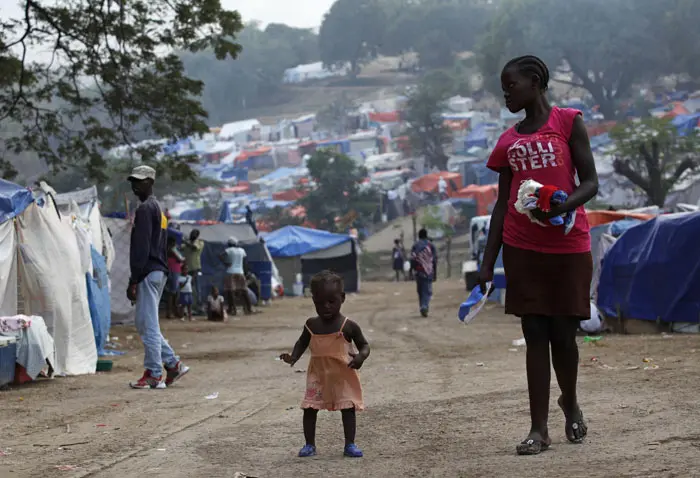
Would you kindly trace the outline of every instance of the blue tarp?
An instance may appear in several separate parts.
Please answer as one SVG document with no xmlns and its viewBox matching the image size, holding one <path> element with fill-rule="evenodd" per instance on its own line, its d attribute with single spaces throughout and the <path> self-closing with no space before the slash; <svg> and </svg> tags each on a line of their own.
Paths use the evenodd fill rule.
<svg viewBox="0 0 700 478">
<path fill-rule="evenodd" d="M 591 149 L 594 150 L 610 144 L 612 143 L 612 140 L 607 132 L 603 134 L 599 135 L 590 138 Z"/>
<path fill-rule="evenodd" d="M 0 179 L 0 224 L 15 217 L 25 210 L 34 200 L 30 190 L 8 181 Z"/>
<path fill-rule="evenodd" d="M 692 133 L 698 125 L 700 121 L 700 113 L 694 113 L 696 114 L 682 115 L 678 115 L 672 120 L 672 124 L 676 127 L 680 136 L 686 136 Z"/>
<path fill-rule="evenodd" d="M 92 275 L 86 273 L 87 292 L 89 308 L 97 347 L 98 356 L 104 356 L 106 353 L 104 348 L 111 324 L 111 303 L 106 263 L 104 257 L 96 251 L 94 247 L 91 247 L 91 257 L 94 271 Z"/>
<path fill-rule="evenodd" d="M 272 257 L 296 257 L 309 253 L 330 248 L 352 240 L 350 236 L 296 226 L 287 226 L 283 228 L 268 234 L 264 238 L 269 251 Z"/>
<path fill-rule="evenodd" d="M 196 209 L 191 209 L 183 211 L 179 214 L 178 219 L 184 221 L 200 221 L 205 220 L 204 208 L 198 208 Z"/>
<path fill-rule="evenodd" d="M 700 213 L 663 215 L 628 229 L 615 243 L 604 258 L 598 289 L 598 305 L 600 310 L 608 316 L 618 316 L 618 311 L 623 317 L 651 321 L 699 323 L 700 317 L 700 258 L 698 242 L 700 235 Z"/>
<path fill-rule="evenodd" d="M 473 147 L 478 147 L 486 149 L 488 146 L 488 137 L 485 125 L 478 125 L 475 129 L 468 134 L 465 140 L 464 150 L 467 151 Z"/>
<path fill-rule="evenodd" d="M 260 178 L 256 181 L 262 182 L 273 181 L 279 179 L 288 177 L 297 172 L 298 168 L 281 167 L 270 173 Z"/>
</svg>

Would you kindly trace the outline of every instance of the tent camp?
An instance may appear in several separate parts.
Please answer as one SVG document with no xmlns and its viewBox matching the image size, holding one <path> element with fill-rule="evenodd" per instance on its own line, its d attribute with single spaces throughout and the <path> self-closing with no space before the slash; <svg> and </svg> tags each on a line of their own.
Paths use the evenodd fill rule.
<svg viewBox="0 0 700 478">
<path fill-rule="evenodd" d="M 628 229 L 607 252 L 603 261 L 598 288 L 598 306 L 603 313 L 608 316 L 650 321 L 691 323 L 696 324 L 700 321 L 700 256 L 697 252 L 698 237 L 700 233 L 700 212 L 661 216 Z"/>
<path fill-rule="evenodd" d="M 0 181 L 1 222 L 0 227 L 0 270 L 1 312 L 3 316 L 13 316 L 21 312 L 29 316 L 38 316 L 45 324 L 45 328 L 55 344 L 55 359 L 52 363 L 55 373 L 59 375 L 74 375 L 95 373 L 97 359 L 97 351 L 88 302 L 86 272 L 91 266 L 90 252 L 91 238 L 87 228 L 77 229 L 71 217 L 62 217 L 52 195 L 41 196 L 35 201 L 31 191 L 6 181 Z M 37 341 L 26 345 L 30 348 L 41 346 Z M 45 357 L 41 353 L 38 362 Z"/>
<path fill-rule="evenodd" d="M 271 257 L 265 245 L 259 241 L 251 227 L 246 223 L 230 224 L 217 223 L 213 224 L 179 223 L 176 229 L 169 229 L 169 233 L 179 241 L 187 237 L 193 229 L 200 229 L 200 239 L 205 240 L 205 247 L 202 253 L 202 273 L 200 285 L 203 294 L 208 293 L 212 285 L 222 290 L 225 268 L 219 257 L 225 248 L 229 238 L 235 238 L 246 251 L 249 266 L 261 281 L 261 300 L 271 299 L 273 283 L 279 278 Z M 133 323 L 135 310 L 124 294 L 130 274 L 129 263 L 131 222 L 125 219 L 113 218 L 104 218 L 114 243 L 118 260 L 111 272 L 111 286 L 112 323 Z"/>
<path fill-rule="evenodd" d="M 447 182 L 447 192 L 450 196 L 462 187 L 462 178 L 461 174 L 452 172 L 439 172 L 435 173 L 431 173 L 418 178 L 411 185 L 414 192 L 419 193 L 438 193 L 438 183 L 441 176 Z"/>
<path fill-rule="evenodd" d="M 279 271 L 285 285 L 285 292 L 290 294 L 297 274 L 302 274 L 304 286 L 308 286 L 311 278 L 315 274 L 323 270 L 333 270 L 344 278 L 346 292 L 358 292 L 360 288 L 360 277 L 358 256 L 359 250 L 353 238 L 348 235 L 338 234 L 295 226 L 287 226 L 265 236 L 265 241 Z"/>
</svg>

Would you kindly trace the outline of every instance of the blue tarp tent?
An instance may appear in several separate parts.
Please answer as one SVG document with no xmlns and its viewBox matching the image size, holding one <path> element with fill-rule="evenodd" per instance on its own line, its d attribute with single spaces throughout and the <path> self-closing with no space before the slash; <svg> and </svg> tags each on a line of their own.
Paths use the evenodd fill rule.
<svg viewBox="0 0 700 478">
<path fill-rule="evenodd" d="M 297 274 L 301 274 L 304 286 L 308 286 L 313 275 L 324 270 L 331 270 L 342 276 L 344 280 L 346 292 L 358 292 L 360 285 L 360 276 L 358 264 L 358 253 L 355 243 L 350 236 L 294 226 L 288 226 L 268 234 L 264 238 L 269 251 L 285 284 L 285 292 L 292 293 Z"/>
<path fill-rule="evenodd" d="M 270 233 L 264 237 L 266 243 L 272 257 L 295 257 L 336 246 L 352 240 L 351 236 L 338 234 L 296 226 L 286 226 L 286 227 Z"/>
<path fill-rule="evenodd" d="M 104 348 L 111 324 L 111 302 L 106 263 L 104 257 L 96 251 L 94 247 L 91 247 L 91 254 L 93 269 L 93 275 L 86 274 L 88 303 L 93 327 L 98 356 L 104 356 L 106 353 Z"/>
<path fill-rule="evenodd" d="M 609 316 L 617 316 L 619 312 L 623 317 L 651 321 L 698 323 L 700 319 L 700 257 L 698 253 L 700 233 L 700 213 L 664 215 L 628 229 L 614 244 L 604 258 L 598 289 L 598 306 L 603 313 Z"/>
<path fill-rule="evenodd" d="M 0 224 L 18 215 L 34 201 L 33 196 L 30 190 L 8 181 L 0 179 Z"/>
</svg>

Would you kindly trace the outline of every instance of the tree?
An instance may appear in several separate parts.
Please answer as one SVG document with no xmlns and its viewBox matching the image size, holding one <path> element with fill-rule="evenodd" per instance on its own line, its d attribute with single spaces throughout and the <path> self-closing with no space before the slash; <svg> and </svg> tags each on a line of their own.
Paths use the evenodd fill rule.
<svg viewBox="0 0 700 478">
<path fill-rule="evenodd" d="M 437 167 L 441 170 L 446 170 L 448 157 L 444 150 L 444 145 L 451 141 L 451 132 L 444 124 L 442 113 L 446 108 L 445 102 L 448 97 L 449 92 L 421 83 L 409 94 L 406 109 L 407 134 L 410 138 L 414 150 L 424 156 L 428 165 Z"/>
<path fill-rule="evenodd" d="M 224 10 L 219 0 L 133 0 L 126 2 L 107 0 L 62 0 L 46 3 L 35 0 L 22 0 L 23 14 L 21 18 L 0 20 L 0 126 L 19 124 L 22 132 L 6 141 L 12 152 L 32 150 L 55 171 L 74 165 L 84 176 L 104 181 L 105 152 L 119 144 L 134 144 L 137 137 L 182 138 L 195 134 L 208 132 L 207 114 L 198 100 L 203 84 L 184 75 L 178 51 L 199 52 L 209 48 L 218 59 L 235 58 L 241 49 L 234 38 L 242 26 L 238 12 Z M 137 152 L 147 160 L 155 159 L 159 147 L 150 147 Z M 29 60 L 32 49 L 50 49 L 50 54 L 33 61 Z"/>
<path fill-rule="evenodd" d="M 326 128 L 339 135 L 346 135 L 348 128 L 348 114 L 356 110 L 357 106 L 344 92 L 339 98 L 333 101 L 317 113 L 316 117 L 316 121 L 321 127 Z"/>
<path fill-rule="evenodd" d="M 573 0 L 566 2 L 555 0 L 503 0 L 478 48 L 478 56 L 482 72 L 492 92 L 500 95 L 500 71 L 507 59 L 524 54 L 535 54 L 543 59 L 552 71 L 552 80 L 587 90 L 599 106 L 601 112 L 609 119 L 616 118 L 618 100 L 628 97 L 634 83 L 657 77 L 664 69 L 666 51 L 653 35 L 656 19 L 649 8 L 640 8 L 640 2 L 629 0 Z M 644 7 L 655 2 L 645 2 Z"/>
<path fill-rule="evenodd" d="M 681 181 L 700 171 L 700 136 L 695 130 L 683 136 L 679 135 L 678 131 L 667 119 L 647 118 L 639 122 L 620 125 L 611 131 L 611 136 L 615 141 L 616 147 L 615 172 L 627 178 L 647 195 L 649 204 L 663 207 L 668 193 Z"/>
<path fill-rule="evenodd" d="M 359 74 L 363 64 L 375 58 L 382 41 L 386 21 L 385 12 L 378 0 L 337 0 L 325 16 L 320 29 L 319 36 L 321 59 L 326 67 L 332 68 L 350 65 L 350 75 L 354 78 Z"/>
<path fill-rule="evenodd" d="M 202 96 L 202 104 L 209 113 L 210 125 L 220 125 L 242 118 L 246 110 L 281 103 L 287 100 L 282 83 L 283 74 L 286 69 L 302 64 L 311 63 L 319 61 L 318 38 L 311 30 L 294 28 L 278 24 L 270 24 L 263 31 L 258 23 L 252 22 L 247 24 L 236 38 L 243 50 L 235 61 L 228 60 L 218 61 L 212 51 L 192 53 L 183 51 L 180 55 L 184 65 L 186 74 L 201 81 L 205 84 Z"/>
<path fill-rule="evenodd" d="M 455 54 L 473 49 L 479 35 L 487 24 L 492 8 L 488 3 L 469 0 L 425 0 L 421 1 L 403 0 L 394 0 L 384 3 L 388 18 L 387 31 L 382 46 L 382 53 L 389 55 L 397 55 L 410 51 L 418 53 L 421 67 L 428 69 L 449 67 L 454 63 Z"/>
<path fill-rule="evenodd" d="M 351 225 L 360 226 L 377 210 L 378 198 L 374 190 L 362 191 L 360 185 L 366 176 L 366 170 L 358 165 L 353 159 L 345 155 L 336 153 L 327 149 L 322 149 L 314 153 L 307 163 L 309 174 L 317 186 L 307 196 L 299 201 L 306 209 L 307 219 L 318 227 L 326 230 L 337 231 L 336 220 L 352 217 Z"/>
<path fill-rule="evenodd" d="M 668 66 L 670 71 L 677 73 L 686 73 L 696 82 L 696 86 L 700 84 L 700 63 L 698 59 L 697 48 L 691 45 L 700 45 L 700 33 L 697 22 L 700 17 L 700 3 L 696 0 L 671 0 L 656 7 L 661 10 L 656 18 L 662 18 L 660 39 L 666 46 L 670 62 Z"/>
</svg>

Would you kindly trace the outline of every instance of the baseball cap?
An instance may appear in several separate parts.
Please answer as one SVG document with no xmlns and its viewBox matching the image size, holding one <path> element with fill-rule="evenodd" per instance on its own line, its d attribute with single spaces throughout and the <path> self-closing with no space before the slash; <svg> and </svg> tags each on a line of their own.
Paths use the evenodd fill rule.
<svg viewBox="0 0 700 478">
<path fill-rule="evenodd" d="M 156 171 L 152 168 L 148 166 L 144 165 L 140 165 L 133 169 L 131 174 L 128 178 L 128 180 L 141 180 L 150 179 L 155 181 Z"/>
</svg>

